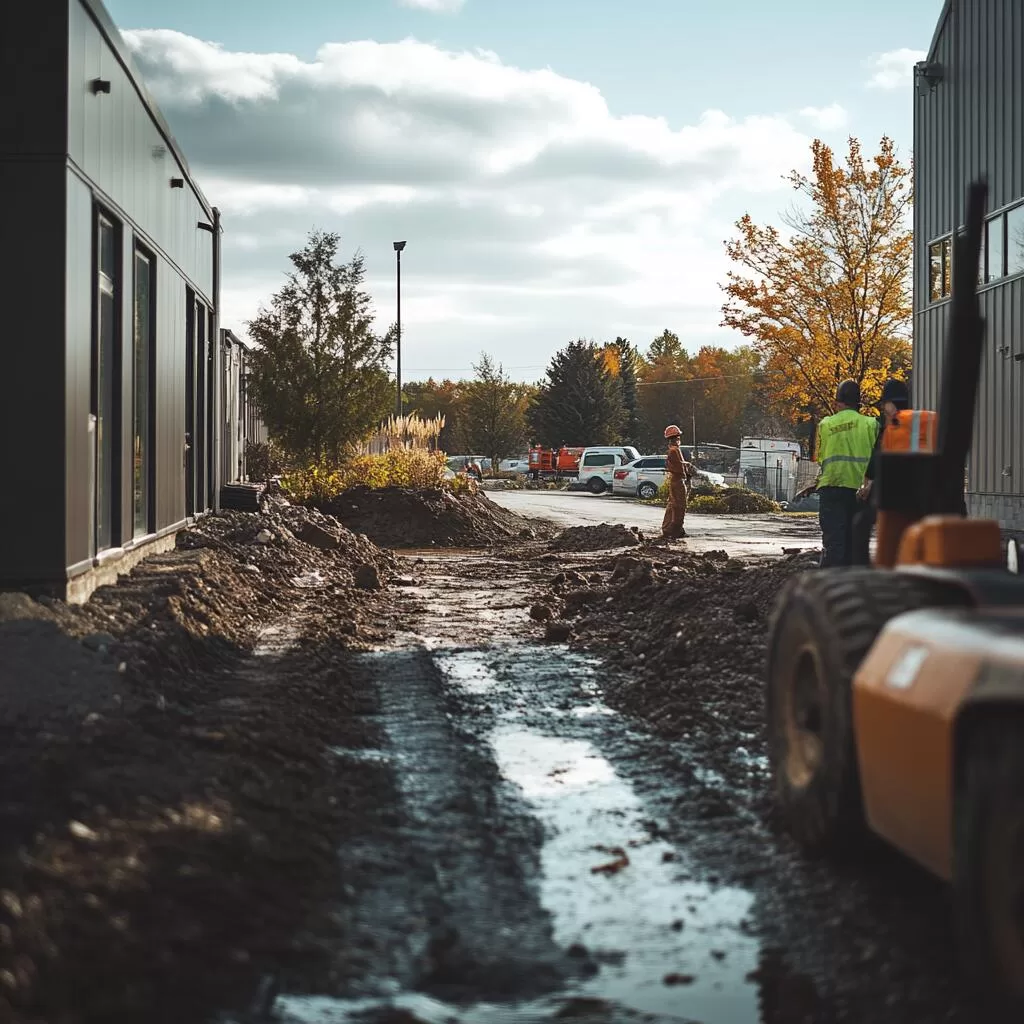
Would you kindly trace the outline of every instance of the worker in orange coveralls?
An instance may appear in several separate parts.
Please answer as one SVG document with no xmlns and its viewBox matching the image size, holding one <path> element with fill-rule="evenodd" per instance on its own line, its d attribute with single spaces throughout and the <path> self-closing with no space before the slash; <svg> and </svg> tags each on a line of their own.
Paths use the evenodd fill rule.
<svg viewBox="0 0 1024 1024">
<path fill-rule="evenodd" d="M 669 499 L 662 525 L 662 538 L 667 540 L 685 537 L 684 522 L 687 507 L 688 483 L 695 471 L 693 466 L 684 459 L 680 448 L 681 436 L 680 428 L 673 424 L 665 428 L 664 435 L 668 442 L 666 473 L 669 486 Z"/>
</svg>

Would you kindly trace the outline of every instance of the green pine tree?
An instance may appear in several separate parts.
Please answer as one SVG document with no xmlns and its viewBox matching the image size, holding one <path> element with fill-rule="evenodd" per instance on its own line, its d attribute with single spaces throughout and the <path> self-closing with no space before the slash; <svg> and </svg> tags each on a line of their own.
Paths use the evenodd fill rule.
<svg viewBox="0 0 1024 1024">
<path fill-rule="evenodd" d="M 560 350 L 552 359 L 531 410 L 531 423 L 537 440 L 545 446 L 554 447 L 562 445 L 579 446 L 619 443 L 625 414 L 621 389 L 618 380 L 608 369 L 597 346 L 581 339 Z"/>
<path fill-rule="evenodd" d="M 257 347 L 253 353 L 250 387 L 272 438 L 294 459 L 339 461 L 350 446 L 368 434 L 388 413 L 393 401 L 390 376 L 386 364 L 393 350 L 394 329 L 381 336 L 374 332 L 370 294 L 362 290 L 365 273 L 363 256 L 357 253 L 347 264 L 335 265 L 340 236 L 314 230 L 302 250 L 289 256 L 294 268 L 285 285 L 247 326 Z"/>
</svg>

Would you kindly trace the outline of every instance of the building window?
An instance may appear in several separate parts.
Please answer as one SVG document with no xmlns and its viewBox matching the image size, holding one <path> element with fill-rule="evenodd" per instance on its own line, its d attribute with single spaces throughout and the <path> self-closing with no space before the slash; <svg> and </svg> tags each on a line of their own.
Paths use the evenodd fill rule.
<svg viewBox="0 0 1024 1024">
<path fill-rule="evenodd" d="M 151 532 L 152 489 L 153 389 L 151 380 L 154 363 L 153 355 L 154 293 L 154 262 L 152 256 L 136 247 L 134 258 L 133 346 L 133 481 L 134 537 L 141 537 Z"/>
<path fill-rule="evenodd" d="M 119 327 L 118 314 L 120 293 L 118 268 L 120 260 L 120 230 L 116 222 L 103 211 L 97 210 L 95 223 L 96 275 L 94 296 L 95 318 L 93 351 L 92 422 L 94 431 L 93 504 L 93 544 L 96 552 L 113 547 L 118 504 L 115 499 L 118 476 L 117 468 L 119 447 L 116 440 L 119 428 L 118 401 L 121 391 L 118 384 L 119 368 Z"/>
<path fill-rule="evenodd" d="M 937 302 L 949 296 L 951 289 L 951 237 L 947 237 L 933 242 L 929 245 L 929 297 L 931 302 Z"/>
<path fill-rule="evenodd" d="M 1006 274 L 1011 275 L 1024 272 L 1024 204 L 1007 212 L 1005 216 L 1006 224 Z"/>
<path fill-rule="evenodd" d="M 989 282 L 997 280 L 1004 276 L 1004 260 L 1005 248 L 1004 244 L 1005 218 L 1001 214 L 987 221 L 986 230 L 986 272 L 985 281 Z"/>
</svg>

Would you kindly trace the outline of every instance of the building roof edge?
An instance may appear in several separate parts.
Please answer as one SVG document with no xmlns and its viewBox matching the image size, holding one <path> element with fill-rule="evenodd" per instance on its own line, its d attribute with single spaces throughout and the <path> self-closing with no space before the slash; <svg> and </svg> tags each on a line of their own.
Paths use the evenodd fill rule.
<svg viewBox="0 0 1024 1024">
<path fill-rule="evenodd" d="M 213 220 L 213 208 L 194 178 L 184 154 L 172 133 L 158 105 L 145 84 L 135 64 L 130 51 L 117 26 L 100 0 L 69 0 L 82 3 L 101 31 L 129 78 L 139 97 L 171 152 L 179 164 L 188 183 L 208 216 Z"/>
</svg>

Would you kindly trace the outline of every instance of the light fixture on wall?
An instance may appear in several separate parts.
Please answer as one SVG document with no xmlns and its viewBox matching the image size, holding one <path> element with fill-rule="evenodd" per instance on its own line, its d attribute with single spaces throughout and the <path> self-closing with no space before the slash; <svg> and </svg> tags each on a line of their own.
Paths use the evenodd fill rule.
<svg viewBox="0 0 1024 1024">
<path fill-rule="evenodd" d="M 915 65 L 915 71 L 917 76 L 919 93 L 923 95 L 927 92 L 933 90 L 944 77 L 944 69 L 940 63 L 932 61 L 923 61 Z"/>
<path fill-rule="evenodd" d="M 173 189 L 184 189 L 184 178 L 175 177 L 170 179 L 170 187 Z"/>
<path fill-rule="evenodd" d="M 111 81 L 99 78 L 96 78 L 90 81 L 90 88 L 93 94 L 105 93 L 108 94 L 111 92 Z"/>
</svg>

